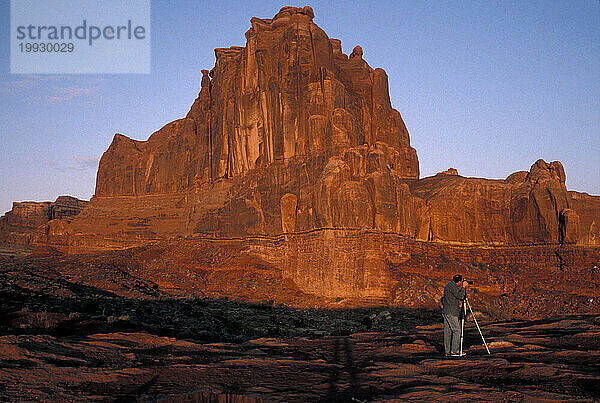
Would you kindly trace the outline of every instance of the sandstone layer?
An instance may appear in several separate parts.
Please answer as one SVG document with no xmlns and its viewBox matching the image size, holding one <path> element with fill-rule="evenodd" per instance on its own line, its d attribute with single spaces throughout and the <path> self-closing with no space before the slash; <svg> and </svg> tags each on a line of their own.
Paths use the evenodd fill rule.
<svg viewBox="0 0 600 403">
<path fill-rule="evenodd" d="M 323 306 L 333 308 L 361 306 L 395 306 L 438 309 L 444 286 L 457 272 L 474 281 L 469 293 L 473 304 L 491 317 L 532 319 L 564 314 L 600 312 L 600 248 L 571 245 L 552 246 L 544 245 L 513 247 L 450 246 L 441 243 L 417 241 L 395 234 L 367 231 L 333 229 L 271 238 L 257 237 L 251 239 L 195 238 L 181 238 L 128 249 L 83 254 L 30 256 L 26 258 L 6 258 L 7 269 L 11 277 L 4 282 L 18 288 L 47 289 L 50 285 L 37 285 L 38 279 L 65 278 L 70 288 L 93 287 L 127 297 L 144 298 L 170 297 L 175 298 L 209 297 L 218 298 L 224 297 L 247 302 L 271 301 L 297 307 Z"/>
</svg>

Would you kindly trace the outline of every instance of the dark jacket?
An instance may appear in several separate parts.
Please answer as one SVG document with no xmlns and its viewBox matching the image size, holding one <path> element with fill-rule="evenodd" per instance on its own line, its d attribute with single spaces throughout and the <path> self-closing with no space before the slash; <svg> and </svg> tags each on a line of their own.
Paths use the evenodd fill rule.
<svg viewBox="0 0 600 403">
<path fill-rule="evenodd" d="M 442 300 L 443 307 L 442 311 L 444 315 L 445 314 L 454 316 L 459 317 L 460 313 L 460 301 L 464 300 L 466 295 L 466 291 L 463 287 L 460 288 L 454 281 L 450 281 L 444 288 L 444 294 Z"/>
</svg>

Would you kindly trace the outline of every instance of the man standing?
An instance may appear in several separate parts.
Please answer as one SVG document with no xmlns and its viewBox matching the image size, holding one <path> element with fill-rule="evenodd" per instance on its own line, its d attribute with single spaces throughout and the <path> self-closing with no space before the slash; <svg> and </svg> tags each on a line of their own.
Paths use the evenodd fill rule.
<svg viewBox="0 0 600 403">
<path fill-rule="evenodd" d="M 460 301 L 463 301 L 466 297 L 466 288 L 469 284 L 463 280 L 462 275 L 458 274 L 453 277 L 452 281 L 445 286 L 442 301 L 442 314 L 444 322 L 444 342 L 445 354 L 448 356 L 461 356 L 459 349 L 460 347 L 461 329 L 459 325 L 459 317 L 461 313 Z"/>
</svg>

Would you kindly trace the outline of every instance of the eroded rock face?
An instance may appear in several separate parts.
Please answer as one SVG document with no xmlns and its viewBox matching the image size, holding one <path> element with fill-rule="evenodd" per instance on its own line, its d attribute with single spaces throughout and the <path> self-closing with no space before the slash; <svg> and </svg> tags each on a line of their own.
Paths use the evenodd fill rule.
<svg viewBox="0 0 600 403">
<path fill-rule="evenodd" d="M 419 240 L 467 244 L 516 245 L 539 243 L 599 244 L 600 200 L 566 192 L 564 171 L 560 162 L 536 161 L 529 171 L 516 172 L 503 181 L 461 177 L 453 167 L 430 178 L 420 179 L 417 154 L 410 144 L 408 132 L 399 113 L 391 105 L 386 72 L 379 68 L 373 69 L 364 59 L 366 51 L 357 45 L 347 57 L 339 40 L 329 38 L 314 22 L 311 8 L 284 7 L 271 19 L 252 18 L 245 47 L 215 48 L 216 64 L 211 70 L 202 70 L 201 90 L 186 117 L 166 125 L 143 142 L 117 134 L 100 160 L 95 195 L 85 212 L 72 222 L 50 225 L 39 239 L 41 243 L 59 244 L 70 250 L 122 247 L 175 236 L 237 237 L 251 235 L 271 236 L 322 229 L 366 229 L 398 234 Z"/>
<path fill-rule="evenodd" d="M 570 204 L 579 219 L 579 223 L 577 235 L 577 243 L 589 245 L 600 245 L 600 196 L 594 196 L 584 193 L 570 191 L 569 193 Z"/>
<path fill-rule="evenodd" d="M 60 196 L 53 202 L 32 202 L 28 201 L 24 202 L 14 202 L 12 210 L 8 212 L 0 218 L 0 243 L 5 243 L 23 245 L 28 245 L 32 243 L 36 232 L 40 226 L 47 224 L 50 220 L 69 220 L 81 212 L 88 202 L 69 196 Z"/>
<path fill-rule="evenodd" d="M 416 181 L 410 181 L 410 190 L 413 195 L 424 200 L 427 206 L 425 217 L 429 220 L 427 236 L 421 240 L 502 245 L 546 243 L 574 243 L 579 237 L 578 213 L 571 209 L 572 202 L 565 186 L 565 174 L 561 163 L 557 161 L 549 163 L 539 159 L 532 166 L 529 172 L 517 172 L 511 175 L 504 181 L 462 177 L 455 172 L 442 172 L 435 176 Z"/>
<path fill-rule="evenodd" d="M 227 234 L 276 233 L 281 231 L 281 198 L 288 193 L 297 197 L 296 229 L 308 229 L 326 225 L 344 225 L 373 226 L 376 203 L 397 204 L 399 180 L 419 177 L 417 153 L 410 145 L 408 133 L 399 113 L 391 107 L 386 73 L 381 69 L 372 69 L 362 57 L 363 51 L 357 45 L 350 58 L 342 53 L 340 40 L 331 40 L 312 20 L 313 14 L 310 8 L 283 7 L 273 19 L 252 18 L 246 46 L 215 49 L 216 63 L 211 71 L 203 70 L 201 90 L 186 118 L 168 124 L 145 141 L 134 141 L 118 133 L 101 159 L 97 178 L 96 197 L 135 196 L 189 192 L 196 198 L 181 225 L 199 232 L 216 231 Z M 202 192 L 213 191 L 215 181 L 231 181 L 233 185 L 228 202 L 212 212 L 201 206 Z M 389 229 L 407 226 L 397 223 L 399 212 L 379 213 L 378 223 Z M 352 175 L 326 170 L 342 159 Z M 216 214 L 222 217 L 223 225 L 216 227 L 207 217 Z M 228 213 L 245 216 L 247 223 L 236 219 L 229 225 Z M 249 175 L 257 181 L 250 190 L 242 177 Z M 372 202 L 388 191 L 395 193 L 388 200 Z M 332 200 L 322 200 L 324 191 Z"/>
<path fill-rule="evenodd" d="M 312 10 L 285 6 L 273 19 L 252 18 L 246 47 L 215 48 L 216 62 L 212 71 L 203 70 L 201 90 L 186 118 L 166 125 L 144 142 L 132 140 L 118 134 L 100 162 L 96 192 L 98 196 L 129 194 L 138 195 L 188 190 L 203 182 L 234 177 L 253 169 L 312 155 L 320 155 L 326 158 L 336 155 L 353 146 L 374 146 L 379 140 L 393 147 L 403 157 L 394 168 L 400 177 L 418 178 L 418 163 L 415 150 L 410 147 L 407 130 L 398 112 L 392 109 L 389 97 L 387 74 L 381 69 L 372 69 L 362 58 L 362 50 L 353 52 L 350 59 L 342 53 L 339 40 L 335 49 L 327 35 L 312 22 Z"/>
</svg>

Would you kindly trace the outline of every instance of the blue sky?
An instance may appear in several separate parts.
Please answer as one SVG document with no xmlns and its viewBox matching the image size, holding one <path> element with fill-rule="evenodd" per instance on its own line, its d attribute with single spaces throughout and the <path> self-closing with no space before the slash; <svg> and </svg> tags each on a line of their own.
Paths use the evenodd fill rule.
<svg viewBox="0 0 600 403">
<path fill-rule="evenodd" d="M 12 201 L 51 200 L 65 194 L 87 199 L 93 195 L 98 161 L 117 131 L 141 141 L 168 122 L 185 116 L 199 90 L 200 70 L 214 66 L 214 48 L 245 44 L 245 35 L 251 16 L 270 18 L 284 5 L 313 6 L 316 22 L 330 37 L 341 39 L 344 52 L 349 54 L 355 45 L 361 45 L 369 65 L 387 70 L 393 106 L 402 114 L 419 157 L 422 178 L 454 166 L 464 176 L 503 178 L 518 170 L 526 170 L 539 158 L 561 161 L 566 169 L 568 189 L 600 195 L 600 2 L 594 0 L 562 1 L 367 1 L 316 1 L 312 2 L 232 1 L 227 3 L 190 1 L 152 2 L 151 45 L 152 58 L 151 75 L 10 75 L 9 49 L 10 9 L 8 0 L 0 0 L 0 213 L 10 210 Z"/>
</svg>

